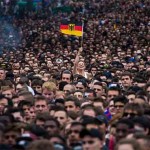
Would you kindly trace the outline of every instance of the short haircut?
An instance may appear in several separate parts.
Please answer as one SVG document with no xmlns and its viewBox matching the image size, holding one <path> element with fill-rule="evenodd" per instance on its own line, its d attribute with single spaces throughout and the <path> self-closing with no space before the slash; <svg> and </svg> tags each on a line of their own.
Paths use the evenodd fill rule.
<svg viewBox="0 0 150 150">
<path fill-rule="evenodd" d="M 34 105 L 37 101 L 45 101 L 48 105 L 48 103 L 47 99 L 43 96 L 39 95 L 40 96 L 36 96 L 34 101 Z"/>
<path fill-rule="evenodd" d="M 94 89 L 86 89 L 84 93 L 93 93 L 93 96 L 96 97 L 96 93 Z M 85 94 L 85 96 L 86 96 L 86 95 Z"/>
<path fill-rule="evenodd" d="M 97 97 L 93 99 L 93 102 L 101 102 L 105 108 L 106 106 L 107 108 L 108 103 L 107 105 L 106 99 L 105 101 L 104 99 L 100 97 Z"/>
<path fill-rule="evenodd" d="M 107 95 L 109 91 L 118 91 L 119 95 L 121 94 L 121 89 L 117 87 L 111 87 L 107 89 Z"/>
<path fill-rule="evenodd" d="M 75 106 L 78 106 L 79 108 L 80 104 L 78 98 L 75 96 L 69 96 L 64 99 L 65 102 L 71 101 L 74 102 Z"/>
<path fill-rule="evenodd" d="M 43 81 L 40 79 L 34 79 L 31 84 L 31 86 L 42 86 L 43 85 Z"/>
<path fill-rule="evenodd" d="M 121 76 L 121 78 L 125 76 L 129 76 L 132 80 L 132 74 L 129 72 L 123 72 Z"/>
<path fill-rule="evenodd" d="M 103 84 L 100 82 L 95 82 L 94 85 L 98 85 L 103 87 Z"/>
<path fill-rule="evenodd" d="M 70 74 L 70 80 L 73 81 L 73 73 L 69 70 L 64 70 L 62 71 L 60 77 L 61 75 L 61 79 L 62 79 L 62 75 L 65 74 Z"/>
<path fill-rule="evenodd" d="M 118 124 L 125 124 L 130 128 L 128 129 L 133 129 L 134 128 L 134 124 L 132 120 L 130 119 L 123 119 L 125 118 L 121 119 L 116 123 L 116 127 Z"/>
<path fill-rule="evenodd" d="M 128 99 L 124 96 L 120 95 L 122 96 L 117 96 L 113 98 L 114 104 L 118 102 L 120 102 L 124 104 L 128 103 Z"/>
<path fill-rule="evenodd" d="M 27 150 L 40 150 L 44 148 L 44 150 L 54 150 L 54 149 L 53 145 L 48 141 L 50 140 L 41 139 L 43 140 L 37 140 L 32 142 L 27 148 Z"/>
<path fill-rule="evenodd" d="M 59 111 L 61 111 L 65 112 L 66 116 L 67 117 L 68 117 L 68 113 L 65 109 L 61 108 L 63 109 L 55 110 L 55 113 Z"/>
<path fill-rule="evenodd" d="M 126 110 L 130 110 L 138 112 L 137 113 L 137 115 L 143 115 L 144 113 L 144 108 L 142 107 L 143 106 L 137 103 L 127 103 L 124 108 L 124 112 Z"/>
<path fill-rule="evenodd" d="M 42 86 L 42 89 L 46 89 L 54 92 L 55 94 L 57 89 L 55 82 L 54 84 L 54 82 L 46 81 L 48 82 L 44 82 Z"/>
</svg>

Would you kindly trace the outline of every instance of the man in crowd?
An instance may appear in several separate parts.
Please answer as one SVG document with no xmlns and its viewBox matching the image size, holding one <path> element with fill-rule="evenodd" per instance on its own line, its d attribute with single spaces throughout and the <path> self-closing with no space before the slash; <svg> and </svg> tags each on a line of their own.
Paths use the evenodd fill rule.
<svg viewBox="0 0 150 150">
<path fill-rule="evenodd" d="M 5 146 L 14 149 L 21 148 L 25 150 L 32 149 L 36 150 L 40 143 L 43 149 L 45 144 L 50 149 L 65 149 L 69 148 L 73 149 L 94 150 L 114 150 L 116 144 L 127 138 L 136 138 L 138 134 L 150 135 L 149 129 L 150 119 L 150 96 L 149 92 L 150 72 L 149 66 L 150 56 L 149 35 L 150 25 L 148 13 L 149 1 L 131 0 L 122 1 L 110 0 L 101 1 L 95 0 L 80 1 L 74 0 L 57 0 L 48 0 L 40 2 L 8 0 L 1 0 L 0 3 L 0 93 L 0 142 L 0 147 Z M 59 30 L 59 25 L 69 32 L 79 33 L 83 29 L 83 37 L 62 34 Z M 67 19 L 70 23 L 64 24 L 63 19 Z M 139 110 L 130 106 L 137 106 L 137 102 Z M 141 146 L 146 145 L 139 142 Z M 48 139 L 48 141 L 38 139 Z M 25 147 L 30 143 L 30 147 Z M 78 23 L 82 23 L 81 27 Z M 142 113 L 139 113 L 141 109 Z"/>
</svg>

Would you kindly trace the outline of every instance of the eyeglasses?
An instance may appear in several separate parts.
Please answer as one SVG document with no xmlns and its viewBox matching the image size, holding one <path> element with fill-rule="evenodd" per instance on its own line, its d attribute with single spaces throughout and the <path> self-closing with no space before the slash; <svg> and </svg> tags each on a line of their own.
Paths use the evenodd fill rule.
<svg viewBox="0 0 150 150">
<path fill-rule="evenodd" d="M 134 117 L 138 115 L 135 113 L 129 113 L 125 112 L 123 115 L 123 117 L 128 117 L 126 116 Z"/>
</svg>

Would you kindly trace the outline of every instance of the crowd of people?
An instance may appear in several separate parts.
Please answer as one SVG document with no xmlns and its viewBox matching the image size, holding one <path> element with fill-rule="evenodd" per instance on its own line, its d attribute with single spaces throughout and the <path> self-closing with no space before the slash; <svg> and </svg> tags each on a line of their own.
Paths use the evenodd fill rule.
<svg viewBox="0 0 150 150">
<path fill-rule="evenodd" d="M 149 17 L 150 11 L 150 4 L 149 0 L 46 0 L 38 1 L 34 6 L 31 0 L 27 0 L 23 6 L 18 5 L 20 1 L 14 0 L 0 0 L 0 103 L 0 150 L 106 150 L 149 150 L 150 144 L 150 21 Z M 70 22 L 83 22 L 83 37 L 67 35 L 61 33 L 59 27 L 64 19 Z"/>
</svg>

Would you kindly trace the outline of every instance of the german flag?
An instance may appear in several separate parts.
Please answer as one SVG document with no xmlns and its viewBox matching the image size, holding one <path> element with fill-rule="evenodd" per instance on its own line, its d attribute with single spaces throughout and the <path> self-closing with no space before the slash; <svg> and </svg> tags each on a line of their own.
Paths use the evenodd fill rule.
<svg viewBox="0 0 150 150">
<path fill-rule="evenodd" d="M 82 36 L 83 34 L 83 28 L 82 23 L 64 23 L 60 25 L 60 29 L 61 33 L 68 34 L 69 35 Z"/>
</svg>

